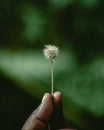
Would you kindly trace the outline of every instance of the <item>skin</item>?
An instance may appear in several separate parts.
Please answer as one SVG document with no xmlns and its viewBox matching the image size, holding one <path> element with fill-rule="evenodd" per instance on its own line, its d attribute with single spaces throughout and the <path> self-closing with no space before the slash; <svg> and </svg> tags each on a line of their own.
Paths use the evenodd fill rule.
<svg viewBox="0 0 104 130">
<path fill-rule="evenodd" d="M 62 103 L 61 94 L 60 92 L 56 92 L 52 95 L 48 93 L 45 93 L 41 102 L 41 103 L 37 109 L 35 109 L 25 123 L 21 130 L 73 130 L 69 128 L 66 128 L 66 123 L 64 119 L 62 108 Z"/>
</svg>

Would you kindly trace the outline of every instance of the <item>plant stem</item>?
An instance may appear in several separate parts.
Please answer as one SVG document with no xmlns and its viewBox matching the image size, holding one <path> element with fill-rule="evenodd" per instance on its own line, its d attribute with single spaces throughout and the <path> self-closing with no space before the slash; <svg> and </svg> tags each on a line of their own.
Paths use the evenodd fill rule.
<svg viewBox="0 0 104 130">
<path fill-rule="evenodd" d="M 54 59 L 52 57 L 51 62 L 51 94 L 53 94 L 54 90 Z"/>
<path fill-rule="evenodd" d="M 49 123 L 48 126 L 48 130 L 51 130 L 50 127 Z"/>
</svg>

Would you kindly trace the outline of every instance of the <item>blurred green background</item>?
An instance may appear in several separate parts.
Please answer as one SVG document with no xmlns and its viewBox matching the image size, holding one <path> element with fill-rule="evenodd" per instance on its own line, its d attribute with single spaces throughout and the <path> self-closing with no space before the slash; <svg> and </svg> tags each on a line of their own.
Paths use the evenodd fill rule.
<svg viewBox="0 0 104 130">
<path fill-rule="evenodd" d="M 60 47 L 60 54 L 57 58 L 55 64 L 55 91 L 58 90 L 62 92 L 64 109 L 64 113 L 67 120 L 71 122 L 71 125 L 82 130 L 104 130 L 104 62 L 104 0 L 25 0 L 4 0 L 0 2 L 0 117 L 0 129 L 7 130 L 20 130 L 23 124 L 26 119 L 30 114 L 39 104 L 44 93 L 46 92 L 50 92 L 50 63 L 44 58 L 42 50 L 45 44 L 53 44 Z"/>
</svg>

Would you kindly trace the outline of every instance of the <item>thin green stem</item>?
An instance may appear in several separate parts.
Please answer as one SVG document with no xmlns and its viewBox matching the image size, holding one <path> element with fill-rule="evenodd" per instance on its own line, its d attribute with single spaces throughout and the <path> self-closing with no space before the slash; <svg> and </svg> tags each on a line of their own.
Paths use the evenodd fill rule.
<svg viewBox="0 0 104 130">
<path fill-rule="evenodd" d="M 48 130 L 51 130 L 50 127 L 49 123 L 48 126 Z"/>
<path fill-rule="evenodd" d="M 54 59 L 52 57 L 51 62 L 51 94 L 53 94 L 54 90 Z"/>
</svg>

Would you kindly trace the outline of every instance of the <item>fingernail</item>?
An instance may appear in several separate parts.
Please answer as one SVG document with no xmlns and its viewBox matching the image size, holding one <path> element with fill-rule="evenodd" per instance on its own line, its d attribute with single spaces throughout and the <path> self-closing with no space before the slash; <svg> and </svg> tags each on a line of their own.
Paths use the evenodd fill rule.
<svg viewBox="0 0 104 130">
<path fill-rule="evenodd" d="M 60 97 L 61 96 L 61 92 L 60 91 L 54 92 L 53 96 L 54 95 L 56 98 L 57 96 Z"/>
</svg>

